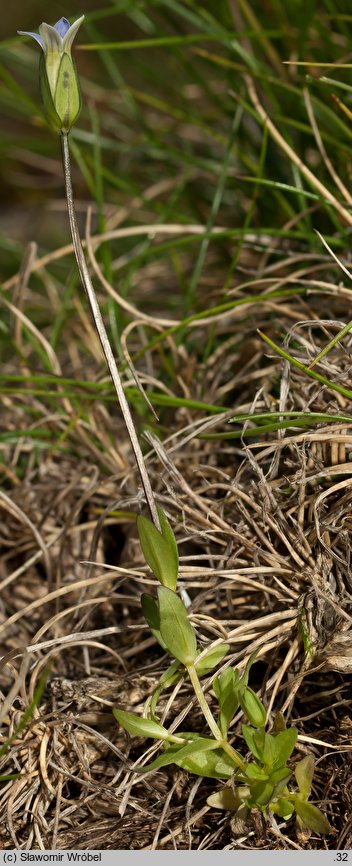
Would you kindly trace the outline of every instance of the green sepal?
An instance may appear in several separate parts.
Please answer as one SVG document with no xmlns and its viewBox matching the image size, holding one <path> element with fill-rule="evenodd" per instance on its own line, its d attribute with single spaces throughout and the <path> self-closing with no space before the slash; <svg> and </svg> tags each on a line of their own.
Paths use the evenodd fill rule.
<svg viewBox="0 0 352 866">
<path fill-rule="evenodd" d="M 177 594 L 165 586 L 162 586 L 157 589 L 159 611 L 160 633 L 162 640 L 171 656 L 187 667 L 193 663 L 197 655 L 197 644 L 195 632 L 188 619 L 187 611 L 182 601 Z"/>
<path fill-rule="evenodd" d="M 119 723 L 131 736 L 135 736 L 165 740 L 169 739 L 169 733 L 165 727 L 158 723 L 152 720 L 140 717 L 136 715 L 120 710 L 113 708 L 113 714 Z"/>
<path fill-rule="evenodd" d="M 60 119 L 61 123 L 61 132 L 68 133 L 77 120 L 81 110 L 81 95 L 78 76 L 73 58 L 65 52 L 62 57 L 59 70 L 54 99 L 54 105 L 56 112 Z"/>
<path fill-rule="evenodd" d="M 158 505 L 157 508 L 161 528 L 161 532 L 157 529 L 150 519 L 143 516 L 137 517 L 137 526 L 141 547 L 146 561 L 154 575 L 162 585 L 167 587 L 172 590 L 176 589 L 177 583 L 179 562 L 178 549 L 175 537 L 171 527 L 164 513 Z"/>
<path fill-rule="evenodd" d="M 39 76 L 41 93 L 45 115 L 48 123 L 55 131 L 66 134 L 68 133 L 78 118 L 81 108 L 81 96 L 79 80 L 73 58 L 65 52 L 62 56 L 58 72 L 54 94 L 51 89 L 47 71 L 44 52 L 40 55 Z"/>
<path fill-rule="evenodd" d="M 41 52 L 39 64 L 39 82 L 45 117 L 49 125 L 57 132 L 61 132 L 62 126 L 61 120 L 56 111 L 47 75 L 45 63 L 45 54 Z"/>
</svg>

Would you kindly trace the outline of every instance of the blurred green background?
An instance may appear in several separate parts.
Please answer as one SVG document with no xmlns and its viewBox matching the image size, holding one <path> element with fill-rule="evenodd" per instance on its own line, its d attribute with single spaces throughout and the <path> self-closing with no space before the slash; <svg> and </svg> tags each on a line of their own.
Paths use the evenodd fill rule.
<svg viewBox="0 0 352 866">
<path fill-rule="evenodd" d="M 89 201 L 95 204 L 94 226 L 102 231 L 111 208 L 128 206 L 132 198 L 159 183 L 163 184 L 146 211 L 133 219 L 214 225 L 241 232 L 250 228 L 285 233 L 287 223 L 299 214 L 289 235 L 306 243 L 310 250 L 319 248 L 314 229 L 319 228 L 339 247 L 345 228 L 332 209 L 307 183 L 300 171 L 266 133 L 248 95 L 246 76 L 250 72 L 265 109 L 287 142 L 313 172 L 335 194 L 335 183 L 323 160 L 307 112 L 303 88 L 307 83 L 315 119 L 329 156 L 343 184 L 349 184 L 351 172 L 351 122 L 332 100 L 336 94 L 349 105 L 351 71 L 342 67 L 330 73 L 314 63 L 350 62 L 351 4 L 326 0 L 247 2 L 243 0 L 209 0 L 205 4 L 192 0 L 117 0 L 106 5 L 88 0 L 84 7 L 73 1 L 65 9 L 56 1 L 48 6 L 33 0 L 25 4 L 13 3 L 6 11 L 0 47 L 0 109 L 1 113 L 0 162 L 1 203 L 0 218 L 1 275 L 4 279 L 19 267 L 25 241 L 36 239 L 41 251 L 51 250 L 67 238 L 58 140 L 42 119 L 38 85 L 39 48 L 33 40 L 16 37 L 17 28 L 35 30 L 43 19 L 53 23 L 63 14 L 72 21 L 84 12 L 87 17 L 78 35 L 75 56 L 81 78 L 84 109 L 72 136 L 75 192 L 82 221 Z M 227 239 L 216 246 L 223 259 L 225 283 L 232 279 L 234 250 Z M 197 276 L 192 289 L 184 308 L 191 308 Z M 308 67 L 296 66 L 296 61 L 309 61 Z M 109 253 L 105 250 L 105 266 L 107 274 Z M 325 72 L 331 83 L 320 81 Z"/>
</svg>

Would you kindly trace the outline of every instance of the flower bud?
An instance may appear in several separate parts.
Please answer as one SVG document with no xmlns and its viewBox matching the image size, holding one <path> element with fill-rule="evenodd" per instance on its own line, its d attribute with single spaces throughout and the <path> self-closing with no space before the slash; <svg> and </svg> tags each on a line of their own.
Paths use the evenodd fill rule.
<svg viewBox="0 0 352 866">
<path fill-rule="evenodd" d="M 251 724 L 256 727 L 264 727 L 266 720 L 266 712 L 262 703 L 255 693 L 251 688 L 247 687 L 239 696 L 241 709 L 245 714 Z"/>
<path fill-rule="evenodd" d="M 78 118 L 81 108 L 81 100 L 80 87 L 76 69 L 71 53 L 71 48 L 73 40 L 85 16 L 81 16 L 71 27 L 67 19 L 62 18 L 53 26 L 43 23 L 39 26 L 39 34 L 19 31 L 20 34 L 32 36 L 41 46 L 43 53 L 40 60 L 40 85 L 45 114 L 48 122 L 55 130 L 64 134 L 68 133 Z"/>
</svg>

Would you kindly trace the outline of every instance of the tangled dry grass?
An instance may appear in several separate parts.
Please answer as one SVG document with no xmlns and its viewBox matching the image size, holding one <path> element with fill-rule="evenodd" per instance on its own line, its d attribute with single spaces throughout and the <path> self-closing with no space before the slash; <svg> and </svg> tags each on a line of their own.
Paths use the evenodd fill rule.
<svg viewBox="0 0 352 866">
<path fill-rule="evenodd" d="M 279 343 L 285 338 L 295 356 L 309 364 L 348 316 L 350 291 L 327 252 L 316 256 L 285 241 L 247 237 L 229 296 L 240 301 L 238 307 L 192 322 L 187 342 L 170 333 L 163 343 L 147 348 L 138 362 L 138 376 L 145 389 L 194 401 L 194 408 L 164 407 L 160 426 L 149 422 L 147 465 L 155 494 L 172 523 L 180 548 L 181 584 L 191 598 L 190 614 L 202 647 L 222 638 L 231 644 L 231 663 L 241 668 L 251 652 L 259 650 L 252 683 L 265 702 L 270 717 L 279 708 L 299 730 L 297 757 L 312 751 L 317 761 L 313 798 L 328 817 L 336 835 L 298 839 L 293 825 L 266 828 L 257 816 L 239 832 L 228 814 L 216 812 L 206 805 L 207 796 L 220 785 L 169 768 L 142 776 L 143 742 L 127 739 L 112 717 L 113 705 L 138 712 L 168 663 L 146 628 L 139 602 L 141 591 L 154 585 L 139 549 L 133 515 L 140 510 L 141 497 L 123 426 L 113 402 L 107 402 L 108 384 L 92 402 L 79 391 L 84 411 L 77 412 L 75 400 L 60 383 L 65 379 L 99 380 L 102 362 L 91 326 L 77 299 L 60 358 L 51 349 L 45 331 L 35 335 L 49 359 L 55 382 L 41 391 L 28 385 L 15 400 L 5 389 L 1 397 L 3 425 L 9 436 L 3 448 L 0 637 L 1 643 L 2 743 L 15 731 L 45 669 L 49 671 L 44 695 L 31 720 L 1 759 L 0 773 L 19 773 L 18 778 L 0 785 L 0 834 L 3 847 L 62 849 L 211 849 L 352 847 L 351 784 L 351 708 L 350 677 L 352 665 L 350 534 L 352 429 L 347 423 L 321 424 L 303 430 L 293 424 L 274 433 L 247 436 L 253 422 L 230 427 L 228 421 L 237 412 L 294 411 L 348 413 L 348 400 L 283 362 L 258 337 L 257 326 Z M 138 293 L 121 343 L 131 359 L 170 323 L 169 315 L 161 318 L 163 291 L 172 291 L 173 275 L 155 261 L 140 268 L 143 299 Z M 46 319 L 59 300 L 49 276 L 50 257 L 39 263 L 32 254 L 23 273 L 4 288 L 18 285 L 17 304 L 9 306 L 23 371 L 29 370 L 32 350 L 24 335 L 23 322 L 28 327 L 27 309 L 40 301 L 29 284 L 30 272 L 41 275 Z M 186 681 L 162 704 L 167 724 L 187 718 L 187 729 L 205 730 Z M 319 372 L 344 386 L 350 381 L 352 340 L 348 335 L 319 363 Z M 222 299 L 221 252 L 211 251 L 200 289 L 203 309 Z M 164 384 L 159 373 L 167 355 L 175 373 L 173 386 Z M 315 656 L 304 649 L 301 627 L 303 610 Z M 101 237 L 87 240 L 96 275 L 102 277 L 94 254 Z M 48 447 L 35 447 L 37 426 L 48 431 Z M 287 289 L 298 292 L 291 297 L 265 298 L 265 294 Z M 239 717 L 232 728 L 236 748 L 242 749 Z M 207 414 L 196 402 L 223 407 L 217 414 Z M 28 405 L 34 407 L 40 420 L 29 421 Z M 225 438 L 234 428 L 242 433 L 236 440 Z M 184 230 L 179 227 L 162 226 L 163 233 Z M 206 342 L 210 343 L 206 365 L 202 360 Z M 9 361 L 8 376 L 19 371 Z"/>
</svg>

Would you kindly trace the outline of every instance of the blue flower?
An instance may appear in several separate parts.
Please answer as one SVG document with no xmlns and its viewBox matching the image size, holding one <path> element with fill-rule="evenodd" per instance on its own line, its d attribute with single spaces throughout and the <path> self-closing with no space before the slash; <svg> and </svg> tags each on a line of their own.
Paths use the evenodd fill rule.
<svg viewBox="0 0 352 866">
<path fill-rule="evenodd" d="M 63 17 L 52 26 L 44 22 L 39 27 L 39 33 L 18 31 L 19 35 L 29 35 L 37 41 L 43 52 L 40 63 L 40 82 L 45 112 L 49 123 L 58 131 L 67 134 L 75 122 L 80 112 L 81 104 L 80 89 L 74 62 L 71 56 L 72 43 L 81 24 L 84 19 L 84 14 L 78 20 L 71 25 L 67 19 Z"/>
</svg>

